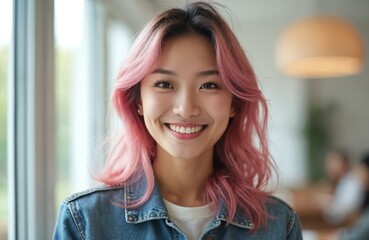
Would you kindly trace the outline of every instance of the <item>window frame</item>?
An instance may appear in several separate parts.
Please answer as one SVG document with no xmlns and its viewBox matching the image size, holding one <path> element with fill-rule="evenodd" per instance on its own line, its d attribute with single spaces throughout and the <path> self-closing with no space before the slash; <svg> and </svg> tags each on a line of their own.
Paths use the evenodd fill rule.
<svg viewBox="0 0 369 240">
<path fill-rule="evenodd" d="M 9 83 L 8 114 L 8 155 L 9 227 L 9 239 L 51 239 L 55 219 L 54 206 L 55 161 L 54 116 L 54 0 L 14 0 L 14 30 L 13 35 L 11 76 Z"/>
</svg>

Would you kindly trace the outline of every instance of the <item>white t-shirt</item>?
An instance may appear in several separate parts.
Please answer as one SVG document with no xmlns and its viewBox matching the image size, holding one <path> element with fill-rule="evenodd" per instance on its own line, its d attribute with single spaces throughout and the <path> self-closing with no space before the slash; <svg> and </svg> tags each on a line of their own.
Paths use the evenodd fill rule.
<svg viewBox="0 0 369 240">
<path fill-rule="evenodd" d="M 211 209 L 210 204 L 204 206 L 196 207 L 184 207 L 176 205 L 164 199 L 164 202 L 168 211 L 169 215 L 171 219 L 185 234 L 189 240 L 198 240 L 201 234 L 206 227 L 212 222 L 213 216 Z"/>
</svg>

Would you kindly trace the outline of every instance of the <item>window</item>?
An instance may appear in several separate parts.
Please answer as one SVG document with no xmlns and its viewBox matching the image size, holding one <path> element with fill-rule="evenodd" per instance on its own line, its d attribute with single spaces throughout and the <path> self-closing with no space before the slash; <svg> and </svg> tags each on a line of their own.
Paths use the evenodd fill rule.
<svg viewBox="0 0 369 240">
<path fill-rule="evenodd" d="M 110 7 L 106 2 L 77 0 L 55 0 L 55 66 L 56 138 L 57 169 L 56 174 L 56 211 L 64 198 L 77 191 L 81 191 L 95 184 L 88 170 L 103 157 L 103 153 L 99 151 L 98 146 L 103 141 L 107 125 L 106 121 L 107 109 L 112 83 L 116 78 L 120 65 L 130 46 L 132 33 L 122 20 L 114 17 L 109 11 Z"/>
<path fill-rule="evenodd" d="M 8 96 L 7 94 L 9 73 L 11 37 L 13 24 L 12 23 L 13 15 L 12 17 L 13 9 L 13 1 L 7 0 L 0 0 L 0 25 L 1 23 L 0 32 L 0 239 L 6 239 L 8 234 L 8 190 L 7 157 L 7 100 Z"/>
<path fill-rule="evenodd" d="M 82 166 L 86 164 L 87 152 L 87 142 L 89 124 L 88 119 L 89 113 L 88 94 L 89 88 L 85 73 L 88 64 L 87 59 L 84 55 L 86 54 L 84 33 L 85 29 L 85 4 L 84 0 L 55 0 L 54 10 L 55 14 L 55 110 L 56 117 L 55 119 L 56 153 L 56 181 L 55 212 L 57 212 L 59 206 L 63 199 L 74 191 L 80 190 L 88 185 L 86 175 L 88 174 L 86 166 Z"/>
<path fill-rule="evenodd" d="M 114 15 L 111 11 L 114 7 L 108 1 L 66 0 L 14 0 L 14 6 L 10 0 L 0 0 L 0 24 L 6 23 L 7 27 L 11 27 L 11 14 L 14 7 L 14 39 L 10 38 L 11 34 L 0 33 L 0 125 L 0 239 L 47 239 L 51 239 L 57 211 L 62 200 L 72 193 L 86 188 L 94 184 L 89 172 L 89 165 L 103 154 L 96 154 L 99 139 L 105 137 L 107 108 L 112 84 L 118 72 L 119 67 L 130 46 L 132 33 L 118 13 Z M 13 60 L 9 62 L 8 52 Z M 10 21 L 3 20 L 6 16 Z M 7 41 L 2 38 L 8 36 Z M 7 129 L 8 136 L 3 129 Z"/>
</svg>

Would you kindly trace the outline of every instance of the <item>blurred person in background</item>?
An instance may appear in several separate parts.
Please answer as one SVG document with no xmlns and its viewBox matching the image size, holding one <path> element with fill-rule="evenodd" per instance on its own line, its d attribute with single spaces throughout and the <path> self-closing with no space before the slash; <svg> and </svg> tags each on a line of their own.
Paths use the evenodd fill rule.
<svg viewBox="0 0 369 240">
<path fill-rule="evenodd" d="M 324 156 L 324 169 L 325 175 L 323 179 L 317 183 L 307 185 L 307 186 L 300 189 L 293 189 L 293 204 L 296 210 L 300 215 L 306 219 L 312 220 L 311 222 L 316 225 L 318 219 L 321 222 L 326 220 L 323 217 L 324 208 L 325 209 L 328 203 L 332 202 L 332 197 L 340 180 L 350 172 L 350 160 L 347 152 L 341 149 L 330 149 Z"/>
<path fill-rule="evenodd" d="M 334 149 L 329 151 L 328 151 L 324 159 L 325 174 L 326 178 L 325 181 L 325 185 L 327 185 L 327 191 L 333 193 L 338 183 L 341 179 L 343 177 L 349 172 L 350 168 L 350 164 L 349 157 L 346 151 L 339 149 Z"/>
<path fill-rule="evenodd" d="M 332 201 L 328 203 L 324 211 L 324 213 L 326 220 L 332 223 L 337 224 L 347 221 L 354 216 L 358 216 L 351 226 L 328 233 L 322 234 L 319 239 L 322 240 L 365 240 L 369 239 L 369 154 L 366 154 L 363 158 L 357 165 L 353 167 L 351 171 L 340 180 L 338 184 L 335 192 L 332 198 Z"/>
<path fill-rule="evenodd" d="M 351 171 L 344 176 L 339 182 L 333 196 L 332 195 L 332 200 L 328 203 L 324 211 L 324 214 L 328 222 L 339 223 L 346 220 L 351 215 L 356 213 L 361 212 L 368 208 L 369 204 L 369 154 L 367 154 L 357 165 L 353 167 Z"/>
</svg>

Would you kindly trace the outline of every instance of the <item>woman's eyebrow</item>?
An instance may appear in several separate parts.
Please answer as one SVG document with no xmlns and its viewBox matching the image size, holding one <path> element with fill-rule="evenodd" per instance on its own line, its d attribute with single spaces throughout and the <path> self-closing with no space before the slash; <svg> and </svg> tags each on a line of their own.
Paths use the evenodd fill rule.
<svg viewBox="0 0 369 240">
<path fill-rule="evenodd" d="M 170 75 L 174 76 L 178 75 L 173 71 L 161 68 L 157 68 L 159 69 L 155 69 L 152 73 L 153 74 L 157 73 L 162 74 Z M 197 76 L 203 77 L 202 76 L 218 75 L 220 73 L 216 70 L 209 70 L 205 71 L 202 71 L 197 74 Z"/>
<path fill-rule="evenodd" d="M 160 68 L 156 69 L 151 73 L 154 74 L 156 73 L 163 74 L 176 76 L 177 74 L 174 72 L 173 71 Z"/>
<path fill-rule="evenodd" d="M 207 71 L 203 71 L 198 73 L 197 75 L 201 77 L 204 76 L 217 75 L 220 73 L 216 70 L 209 70 Z"/>
</svg>

